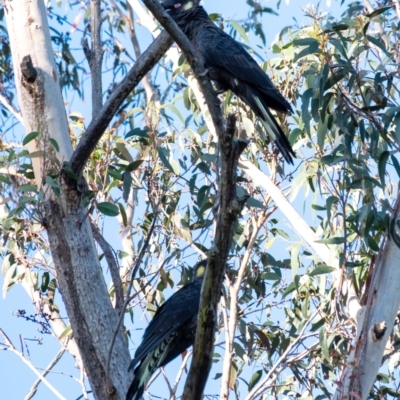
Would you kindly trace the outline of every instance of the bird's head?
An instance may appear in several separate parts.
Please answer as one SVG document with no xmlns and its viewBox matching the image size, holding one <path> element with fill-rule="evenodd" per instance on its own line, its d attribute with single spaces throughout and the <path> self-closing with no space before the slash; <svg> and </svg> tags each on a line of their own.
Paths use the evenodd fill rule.
<svg viewBox="0 0 400 400">
<path fill-rule="evenodd" d="M 206 259 L 197 263 L 194 268 L 194 279 L 202 279 L 204 276 L 206 270 L 207 264 L 207 259 Z"/>
<path fill-rule="evenodd" d="M 173 17 L 184 13 L 194 8 L 198 5 L 199 1 L 197 0 L 167 0 L 162 3 L 163 8 Z"/>
</svg>

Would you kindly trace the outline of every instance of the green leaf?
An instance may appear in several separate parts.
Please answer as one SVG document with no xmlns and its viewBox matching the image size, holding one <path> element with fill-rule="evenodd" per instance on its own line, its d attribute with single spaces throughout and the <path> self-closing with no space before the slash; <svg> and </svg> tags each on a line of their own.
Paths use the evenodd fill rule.
<svg viewBox="0 0 400 400">
<path fill-rule="evenodd" d="M 336 268 L 325 265 L 322 265 L 315 268 L 307 275 L 312 276 L 313 276 L 325 274 L 335 271 L 335 269 Z"/>
<path fill-rule="evenodd" d="M 126 202 L 128 201 L 131 189 L 132 182 L 133 180 L 132 176 L 130 172 L 124 172 L 123 177 L 123 198 Z"/>
<path fill-rule="evenodd" d="M 318 145 L 321 150 L 323 149 L 325 141 L 325 139 L 328 129 L 328 120 L 330 120 L 326 117 L 324 122 L 320 121 L 318 125 L 317 138 Z"/>
<path fill-rule="evenodd" d="M 59 146 L 56 140 L 52 138 L 49 138 L 49 140 L 52 145 L 56 151 L 57 152 L 59 152 Z"/>
<path fill-rule="evenodd" d="M 370 35 L 366 35 L 367 40 L 379 48 L 387 54 L 386 44 L 385 43 L 381 37 L 377 38 L 374 38 L 374 37 Z"/>
<path fill-rule="evenodd" d="M 259 209 L 264 209 L 266 208 L 264 204 L 260 201 L 252 197 L 249 197 L 246 202 L 246 205 L 250 207 L 261 208 Z"/>
<path fill-rule="evenodd" d="M 50 280 L 50 276 L 49 272 L 44 272 L 42 276 L 41 290 L 42 292 L 46 292 L 47 291 Z"/>
<path fill-rule="evenodd" d="M 111 216 L 114 217 L 118 215 L 119 215 L 119 209 L 116 205 L 109 202 L 101 202 L 97 204 L 97 206 L 98 210 L 103 214 L 107 216 Z"/>
<path fill-rule="evenodd" d="M 125 139 L 135 136 L 146 138 L 150 138 L 150 137 L 147 132 L 150 130 L 148 127 L 144 127 L 143 129 L 141 128 L 135 128 L 127 133 L 125 136 Z"/>
<path fill-rule="evenodd" d="M 315 243 L 330 244 L 334 244 L 336 245 L 341 244 L 346 242 L 344 241 L 346 241 L 344 237 L 335 237 L 331 238 L 325 239 L 315 241 Z"/>
<path fill-rule="evenodd" d="M 60 335 L 58 338 L 58 340 L 61 340 L 72 334 L 72 329 L 71 325 L 68 325 Z"/>
<path fill-rule="evenodd" d="M 11 182 L 7 176 L 1 175 L 0 176 L 0 182 L 6 183 L 7 184 L 11 184 Z"/>
<path fill-rule="evenodd" d="M 380 181 L 383 189 L 385 186 L 385 178 L 386 166 L 388 158 L 390 154 L 388 151 L 383 151 L 379 158 L 378 167 Z"/>
<path fill-rule="evenodd" d="M 185 124 L 185 121 L 182 115 L 176 106 L 172 104 L 166 104 L 161 107 L 163 108 L 167 108 L 171 110 L 178 118 L 181 122 L 183 124 Z"/>
<path fill-rule="evenodd" d="M 383 7 L 379 9 L 375 10 L 369 14 L 366 14 L 366 17 L 371 18 L 373 18 L 383 13 L 392 9 L 392 6 L 386 6 L 388 7 Z"/>
<path fill-rule="evenodd" d="M 282 299 L 286 298 L 285 297 L 296 289 L 295 285 L 293 282 L 289 284 L 283 292 L 282 295 Z"/>
<path fill-rule="evenodd" d="M 398 175 L 399 178 L 400 176 L 400 164 L 396 157 L 393 155 L 391 155 L 391 160 L 396 171 Z"/>
<path fill-rule="evenodd" d="M 380 249 L 377 243 L 373 238 L 372 236 L 368 234 L 367 237 L 367 241 L 368 245 L 373 251 L 378 252 L 379 252 Z"/>
<path fill-rule="evenodd" d="M 4 273 L 3 287 L 3 291 L 2 289 L 3 295 L 4 300 L 6 296 L 6 294 L 9 289 L 13 284 L 14 283 L 14 279 L 13 278 L 15 277 L 16 273 L 17 264 L 13 264 L 7 270 L 5 274 Z"/>
<path fill-rule="evenodd" d="M 302 39 L 297 39 L 293 40 L 293 44 L 296 46 L 306 46 L 315 45 L 315 42 L 318 46 L 319 44 L 319 42 L 314 38 L 300 38 Z"/>
<path fill-rule="evenodd" d="M 37 192 L 37 187 L 38 186 L 34 185 L 25 184 L 23 185 L 18 186 L 18 190 L 21 192 Z"/>
<path fill-rule="evenodd" d="M 278 274 L 271 272 L 267 272 L 262 274 L 263 279 L 268 280 L 280 280 L 281 278 L 282 277 Z"/>
<path fill-rule="evenodd" d="M 326 207 L 324 207 L 314 204 L 312 204 L 311 207 L 316 210 L 321 211 L 327 210 L 326 209 Z"/>
<path fill-rule="evenodd" d="M 253 387 L 255 387 L 260 380 L 262 376 L 263 372 L 263 370 L 257 370 L 252 376 L 248 385 L 248 391 L 251 391 Z"/>
<path fill-rule="evenodd" d="M 125 169 L 125 171 L 131 172 L 135 170 L 142 164 L 144 160 L 138 160 L 131 162 Z"/>
<path fill-rule="evenodd" d="M 178 168 L 174 169 L 174 168 L 170 162 L 169 157 L 170 159 L 170 153 L 169 149 L 168 149 L 160 147 L 157 148 L 159 156 L 164 165 L 173 173 L 177 175 L 179 175 L 179 170 Z"/>
<path fill-rule="evenodd" d="M 250 43 L 246 33 L 243 27 L 237 22 L 233 20 L 230 20 L 230 23 L 232 26 L 242 38 L 249 46 L 250 44 Z"/>
<path fill-rule="evenodd" d="M 119 203 L 118 204 L 119 210 L 121 215 L 124 227 L 127 227 L 128 225 L 127 215 L 124 207 L 123 204 Z"/>
<path fill-rule="evenodd" d="M 40 132 L 34 131 L 32 132 L 31 132 L 27 135 L 24 138 L 22 143 L 24 147 L 26 145 L 33 140 L 38 137 L 39 133 Z"/>
<path fill-rule="evenodd" d="M 41 157 L 45 154 L 43 150 L 37 150 L 39 151 L 29 152 L 31 153 L 27 154 L 27 157 L 32 158 L 37 158 Z"/>
<path fill-rule="evenodd" d="M 66 176 L 76 181 L 80 180 L 79 179 L 79 178 L 72 170 L 69 166 L 65 165 L 64 164 L 63 171 Z"/>
<path fill-rule="evenodd" d="M 319 342 L 321 347 L 323 358 L 324 358 L 328 361 L 330 360 L 329 349 L 327 343 L 327 337 L 325 327 L 324 325 L 320 330 L 319 335 Z"/>
</svg>

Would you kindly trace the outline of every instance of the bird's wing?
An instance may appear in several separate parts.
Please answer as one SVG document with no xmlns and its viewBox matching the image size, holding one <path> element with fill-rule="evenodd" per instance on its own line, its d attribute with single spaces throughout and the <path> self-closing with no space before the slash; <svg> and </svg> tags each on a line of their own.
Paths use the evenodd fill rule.
<svg viewBox="0 0 400 400">
<path fill-rule="evenodd" d="M 198 312 L 198 308 L 201 288 L 201 281 L 197 280 L 186 285 L 181 289 L 172 295 L 157 311 L 146 330 L 142 339 L 142 342 L 135 352 L 135 356 L 131 364 L 130 368 L 134 367 L 137 363 L 145 357 L 170 335 L 177 330 L 186 322 L 190 319 L 195 317 Z"/>
<path fill-rule="evenodd" d="M 286 100 L 274 86 L 272 82 L 267 75 L 242 45 L 216 26 L 207 26 L 207 28 L 200 31 L 195 39 L 195 46 L 201 54 L 204 60 L 206 66 L 221 68 L 226 70 L 236 78 L 256 88 L 265 94 L 270 100 L 268 106 L 282 112 L 287 112 L 291 110 L 290 104 Z"/>
</svg>

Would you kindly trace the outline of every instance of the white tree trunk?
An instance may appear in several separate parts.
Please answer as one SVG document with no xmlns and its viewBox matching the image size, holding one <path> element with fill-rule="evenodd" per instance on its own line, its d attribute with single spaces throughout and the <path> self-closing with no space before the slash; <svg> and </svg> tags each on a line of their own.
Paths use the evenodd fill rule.
<svg viewBox="0 0 400 400">
<path fill-rule="evenodd" d="M 43 145 L 49 137 L 53 138 L 57 143 L 60 149 L 56 156 L 59 162 L 68 161 L 72 154 L 72 147 L 69 134 L 66 114 L 60 89 L 58 75 L 56 67 L 50 38 L 45 6 L 42 1 L 8 0 L 5 4 L 7 26 L 11 44 L 16 86 L 19 101 L 23 116 L 26 134 L 35 131 L 39 132 L 39 137 L 28 145 L 30 152 L 37 151 L 39 147 L 43 150 Z M 35 85 L 22 84 L 22 77 L 20 65 L 23 57 L 31 55 L 32 62 L 37 72 L 40 83 Z M 32 158 L 36 182 L 39 188 L 44 175 L 43 163 L 51 162 L 47 154 L 42 158 Z"/>
<path fill-rule="evenodd" d="M 51 191 L 46 189 L 46 200 L 43 205 L 44 224 L 47 229 L 59 286 L 65 304 L 75 340 L 77 344 L 96 399 L 124 399 L 129 383 L 128 369 L 130 358 L 127 344 L 120 329 L 117 335 L 112 354 L 109 373 L 107 375 L 106 366 L 110 346 L 117 323 L 117 314 L 111 305 L 85 209 L 81 205 L 82 193 L 79 192 L 77 182 L 73 184 L 61 181 L 61 197 L 56 199 L 51 196 Z M 34 158 L 34 171 L 37 184 L 40 186 L 44 177 L 50 172 L 60 172 L 61 163 L 69 160 L 73 152 L 70 140 L 67 120 L 55 65 L 45 7 L 42 0 L 7 0 L 5 4 L 18 96 L 25 124 L 26 132 L 37 131 L 39 135 L 36 143 L 31 142 L 30 151 L 44 150 L 43 157 Z M 27 81 L 20 67 L 22 59 L 29 55 L 37 74 L 33 81 Z M 48 140 L 50 137 L 56 140 L 60 150 L 56 152 Z"/>
</svg>

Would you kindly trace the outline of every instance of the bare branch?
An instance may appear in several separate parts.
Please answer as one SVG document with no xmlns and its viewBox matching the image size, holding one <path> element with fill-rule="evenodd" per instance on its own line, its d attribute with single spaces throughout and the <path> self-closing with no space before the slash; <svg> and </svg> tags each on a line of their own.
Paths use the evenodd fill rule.
<svg viewBox="0 0 400 400">
<path fill-rule="evenodd" d="M 288 345 L 286 349 L 281 355 L 272 368 L 270 368 L 267 374 L 257 386 L 253 388 L 250 392 L 246 397 L 245 400 L 249 400 L 255 398 L 261 394 L 265 388 L 268 381 L 272 375 L 277 369 L 280 365 L 287 357 L 289 354 L 298 344 L 303 338 L 304 332 L 315 317 L 320 311 L 317 309 L 305 324 L 302 329 L 299 333 L 298 337 L 289 345 Z"/>
<path fill-rule="evenodd" d="M 61 358 L 65 351 L 65 348 L 61 348 L 55 357 L 43 372 L 41 377 L 45 377 L 58 362 Z M 37 391 L 37 389 L 39 385 L 42 381 L 39 377 L 34 383 L 29 392 L 25 397 L 24 400 L 29 400 L 34 397 Z"/>
<path fill-rule="evenodd" d="M 229 285 L 230 307 L 229 326 L 224 322 L 227 334 L 226 337 L 226 348 L 223 363 L 223 370 L 222 374 L 220 398 L 226 400 L 229 396 L 229 381 L 231 373 L 231 369 L 233 356 L 233 345 L 237 320 L 237 307 L 239 290 L 245 273 L 255 244 L 260 230 L 270 214 L 264 211 L 257 222 L 254 217 L 253 220 L 253 230 L 237 275 L 236 281 L 233 285 Z"/>
<path fill-rule="evenodd" d="M 91 226 L 93 235 L 96 241 L 99 245 L 103 252 L 106 259 L 114 286 L 115 296 L 115 308 L 118 313 L 122 311 L 124 300 L 124 296 L 123 292 L 122 281 L 119 272 L 119 268 L 112 248 L 109 243 L 105 240 L 97 226 L 91 221 Z"/>
<path fill-rule="evenodd" d="M 7 110 L 23 125 L 24 125 L 23 117 L 22 117 L 21 113 L 16 110 L 8 100 L 6 97 L 0 94 L 0 101 Z"/>
<path fill-rule="evenodd" d="M 129 285 L 127 290 L 127 294 L 126 299 L 122 307 L 122 311 L 120 313 L 118 321 L 115 328 L 108 352 L 107 360 L 106 365 L 106 379 L 109 380 L 110 368 L 112 353 L 115 341 L 119 330 L 123 320 L 126 308 L 130 300 L 130 292 L 133 286 L 134 278 L 140 266 L 145 253 L 147 249 L 154 231 L 158 215 L 158 211 L 154 209 L 154 218 L 150 230 L 149 230 L 145 241 L 142 247 L 134 267 L 131 272 L 131 277 Z"/>
<path fill-rule="evenodd" d="M 182 376 L 183 372 L 185 369 L 188 361 L 193 352 L 191 349 L 186 351 L 186 354 L 179 369 L 175 380 L 174 385 L 172 389 L 172 395 L 170 398 L 170 400 L 175 400 L 176 396 L 176 392 L 177 388 Z"/>
<path fill-rule="evenodd" d="M 211 365 L 214 346 L 214 336 L 217 318 L 217 308 L 221 295 L 222 282 L 225 272 L 225 267 L 233 233 L 234 225 L 242 209 L 247 198 L 237 199 L 235 190 L 237 162 L 239 156 L 246 146 L 245 142 L 232 142 L 236 120 L 234 115 L 228 115 L 226 136 L 219 138 L 221 157 L 219 200 L 220 207 L 217 218 L 216 232 L 213 246 L 209 253 L 207 270 L 204 280 L 200 305 L 199 318 L 194 349 L 194 355 L 184 390 L 183 399 L 190 400 L 201 399 Z"/>
<path fill-rule="evenodd" d="M 102 22 L 101 13 L 101 0 L 91 0 L 91 44 L 90 59 L 88 59 L 92 78 L 91 84 L 92 88 L 92 119 L 101 111 L 102 105 L 102 69 L 103 51 L 101 39 L 101 26 Z"/>
<path fill-rule="evenodd" d="M 21 360 L 25 363 L 38 378 L 41 381 L 49 388 L 58 399 L 62 400 L 66 400 L 66 398 L 59 393 L 48 381 L 44 376 L 44 374 L 41 374 L 33 365 L 30 361 L 25 358 L 21 352 L 17 351 L 15 347 L 2 329 L 0 327 L 0 333 L 4 338 L 6 342 L 7 346 L 2 349 L 10 351 L 19 356 Z"/>
</svg>

